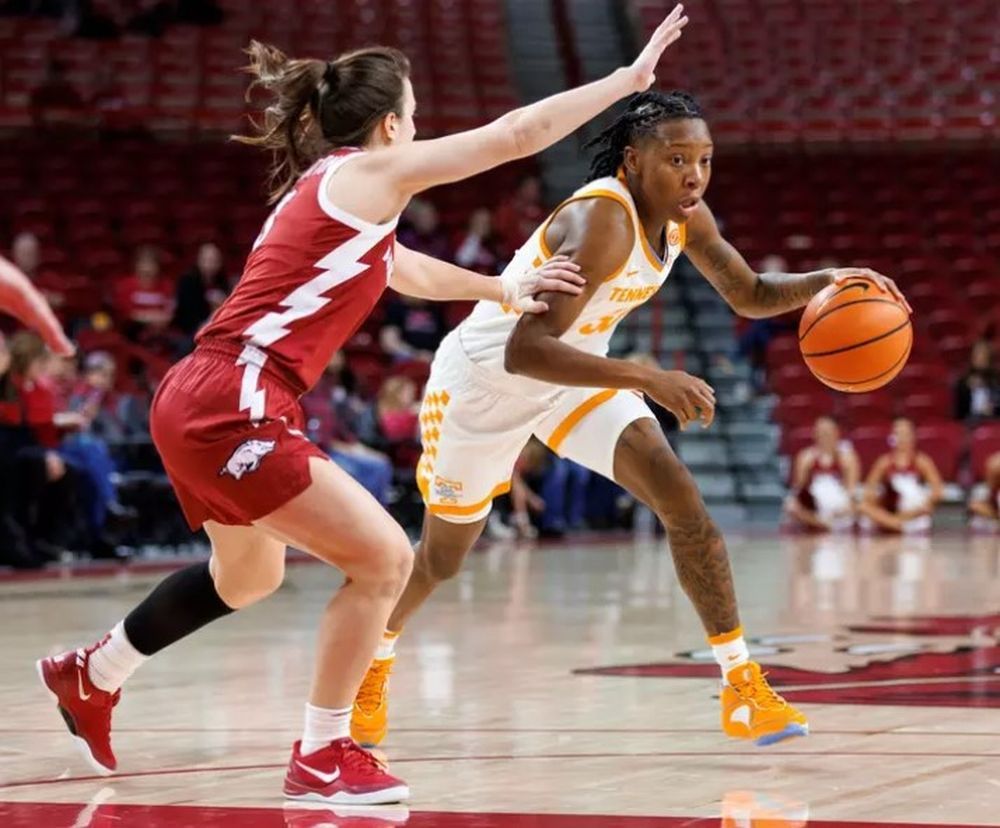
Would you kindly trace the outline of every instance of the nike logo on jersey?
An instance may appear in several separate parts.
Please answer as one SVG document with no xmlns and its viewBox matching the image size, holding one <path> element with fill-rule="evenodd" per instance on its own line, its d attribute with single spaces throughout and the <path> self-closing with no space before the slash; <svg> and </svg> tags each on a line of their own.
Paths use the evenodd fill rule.
<svg viewBox="0 0 1000 828">
<path fill-rule="evenodd" d="M 334 772 L 329 774 L 322 772 L 302 763 L 301 761 L 295 760 L 298 767 L 322 782 L 328 785 L 333 783 L 340 777 L 341 773 L 339 767 L 335 768 Z"/>
<path fill-rule="evenodd" d="M 750 724 L 751 712 L 749 705 L 741 705 L 730 714 L 730 722 L 733 723 L 742 724 L 748 728 Z"/>
</svg>

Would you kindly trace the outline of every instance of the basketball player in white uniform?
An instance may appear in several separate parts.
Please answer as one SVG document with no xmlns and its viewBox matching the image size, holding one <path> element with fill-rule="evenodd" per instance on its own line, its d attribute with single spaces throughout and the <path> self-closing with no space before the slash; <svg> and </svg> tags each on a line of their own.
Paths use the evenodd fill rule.
<svg viewBox="0 0 1000 828">
<path fill-rule="evenodd" d="M 406 620 L 441 580 L 453 576 L 482 531 L 494 497 L 508 490 L 515 460 L 533 433 L 552 450 L 614 480 L 655 511 L 666 526 L 679 579 L 701 617 L 723 673 L 723 728 L 731 736 L 767 744 L 808 732 L 807 719 L 773 691 L 748 653 L 740 625 L 728 557 L 723 538 L 707 513 L 693 479 L 675 455 L 642 396 L 643 392 L 677 415 L 682 427 L 698 419 L 707 427 L 714 417 L 714 392 L 704 381 L 679 371 L 664 371 L 606 357 L 611 336 L 622 317 L 657 292 L 682 250 L 739 312 L 754 316 L 778 315 L 801 306 L 830 282 L 854 276 L 870 279 L 880 291 L 896 287 L 878 274 L 855 269 L 798 274 L 756 274 L 722 237 L 701 198 L 709 179 L 712 142 L 695 100 L 682 93 L 644 93 L 633 98 L 623 115 L 593 142 L 602 146 L 592 165 L 590 182 L 559 206 L 508 265 L 518 271 L 562 253 L 579 265 L 587 283 L 581 296 L 550 298 L 548 311 L 531 320 L 502 307 L 482 303 L 442 344 L 433 363 L 421 413 L 424 452 L 416 476 L 428 510 L 414 571 L 391 617 L 382 645 L 355 702 L 351 729 L 358 742 L 376 744 L 387 732 L 387 684 L 396 638 Z"/>
</svg>

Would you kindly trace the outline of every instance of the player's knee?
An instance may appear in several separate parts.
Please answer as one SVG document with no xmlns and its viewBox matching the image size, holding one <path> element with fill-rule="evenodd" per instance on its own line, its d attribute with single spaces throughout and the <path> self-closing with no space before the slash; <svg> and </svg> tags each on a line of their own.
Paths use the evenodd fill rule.
<svg viewBox="0 0 1000 828">
<path fill-rule="evenodd" d="M 234 609 L 242 609 L 271 595 L 281 586 L 284 578 L 284 563 L 280 562 L 274 566 L 254 568 L 246 567 L 237 569 L 223 566 L 216 566 L 212 568 L 213 579 L 217 593 L 225 604 Z"/>
<path fill-rule="evenodd" d="M 464 545 L 454 542 L 436 540 L 421 545 L 418 561 L 423 573 L 431 582 L 439 582 L 448 580 L 456 576 L 460 571 L 468 550 Z"/>
<path fill-rule="evenodd" d="M 381 594 L 399 595 L 406 583 L 413 568 L 413 552 L 412 547 L 404 532 L 400 530 L 384 542 L 366 560 L 362 568 L 349 574 L 351 580 L 359 584 L 364 584 Z"/>
</svg>

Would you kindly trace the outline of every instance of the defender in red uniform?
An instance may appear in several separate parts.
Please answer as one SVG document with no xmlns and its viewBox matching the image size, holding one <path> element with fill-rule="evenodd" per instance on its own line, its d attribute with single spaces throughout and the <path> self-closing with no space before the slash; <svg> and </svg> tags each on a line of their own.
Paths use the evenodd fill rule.
<svg viewBox="0 0 1000 828">
<path fill-rule="evenodd" d="M 282 581 L 286 543 L 341 568 L 348 578 L 324 611 L 317 643 L 317 659 L 302 739 L 294 744 L 285 782 L 286 797 L 349 804 L 375 804 L 406 799 L 409 789 L 349 738 L 352 703 L 412 564 L 412 551 L 404 532 L 369 494 L 304 437 L 298 397 L 315 382 L 334 351 L 352 335 L 389 284 L 403 292 L 431 299 L 488 299 L 533 312 L 545 307 L 530 296 L 553 287 L 579 293 L 575 268 L 556 258 L 536 271 L 491 279 L 407 250 L 395 241 L 396 218 L 415 193 L 547 148 L 618 99 L 649 87 L 659 57 L 687 23 L 679 5 L 665 20 L 635 62 L 601 80 L 515 111 L 482 128 L 432 141 L 414 142 L 414 98 L 406 58 L 393 49 L 373 48 L 344 55 L 334 61 L 290 60 L 278 51 L 254 42 L 250 50 L 256 83 L 274 96 L 257 136 L 244 141 L 276 152 L 274 210 L 259 236 L 237 289 L 200 333 L 195 351 L 171 370 L 159 389 L 151 415 L 152 434 L 192 527 L 204 526 L 213 544 L 211 561 L 171 574 L 97 645 L 38 662 L 39 674 L 84 753 L 100 773 L 117 767 L 110 741 L 111 715 L 124 681 L 146 658 L 204 625 L 270 594 Z"/>
</svg>

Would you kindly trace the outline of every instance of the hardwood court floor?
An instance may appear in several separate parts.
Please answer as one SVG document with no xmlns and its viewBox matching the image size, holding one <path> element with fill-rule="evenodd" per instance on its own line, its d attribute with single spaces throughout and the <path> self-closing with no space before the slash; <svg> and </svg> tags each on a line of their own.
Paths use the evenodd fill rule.
<svg viewBox="0 0 1000 828">
<path fill-rule="evenodd" d="M 392 688 L 393 729 L 386 749 L 394 770 L 410 782 L 414 800 L 405 808 L 344 813 L 283 809 L 279 791 L 290 744 L 297 734 L 307 684 L 315 620 L 339 577 L 317 564 L 291 566 L 283 589 L 265 603 L 213 625 L 147 663 L 128 685 L 115 715 L 119 776 L 98 780 L 76 756 L 55 711 L 38 686 L 32 662 L 41 654 L 88 642 L 116 621 L 161 576 L 134 571 L 106 576 L 0 581 L 0 826 L 319 826 L 443 828 L 705 826 L 1000 825 L 1000 539 L 952 534 L 925 539 L 786 538 L 730 535 L 746 630 L 777 685 L 809 714 L 813 735 L 764 750 L 725 740 L 717 728 L 716 667 L 704 661 L 702 634 L 661 543 L 624 538 L 546 546 L 494 546 L 472 556 L 464 574 L 442 588 L 404 634 Z"/>
</svg>

